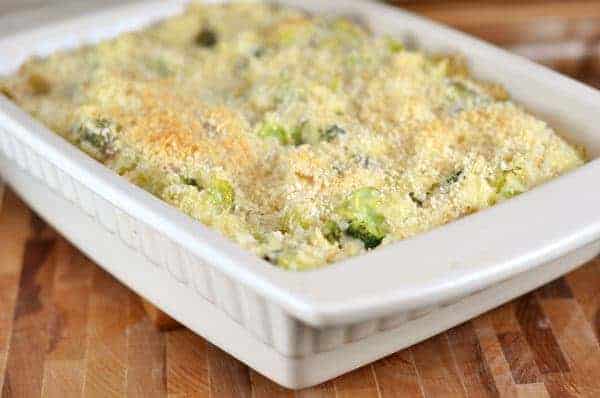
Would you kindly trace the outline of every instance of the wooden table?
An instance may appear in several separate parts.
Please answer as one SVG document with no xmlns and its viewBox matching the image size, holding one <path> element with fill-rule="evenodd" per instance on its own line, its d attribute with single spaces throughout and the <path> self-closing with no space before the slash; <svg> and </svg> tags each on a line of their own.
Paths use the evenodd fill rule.
<svg viewBox="0 0 600 398">
<path fill-rule="evenodd" d="M 3 397 L 84 396 L 255 397 L 293 396 L 304 397 L 436 397 L 473 396 L 565 397 L 576 396 L 600 397 L 600 260 L 595 260 L 565 277 L 493 311 L 415 346 L 317 387 L 297 392 L 282 389 L 186 329 L 158 332 L 137 296 L 87 259 L 31 212 L 8 190 L 0 216 L 0 387 Z M 504 2 L 490 0 L 484 4 L 470 0 L 444 2 L 404 0 L 398 3 L 525 54 L 590 83 L 600 85 L 600 2 L 590 0 L 558 1 Z M 25 20 L 44 19 L 39 12 L 30 10 L 30 14 L 12 20 L 13 26 L 23 27 Z M 37 0 L 24 1 L 7 0 L 6 4 L 14 9 L 24 4 L 43 3 Z"/>
<path fill-rule="evenodd" d="M 317 387 L 298 392 L 284 390 L 186 329 L 159 333 L 147 316 L 138 297 L 82 255 L 27 208 L 8 190 L 0 217 L 0 385 L 3 397 L 129 396 L 272 397 L 415 397 L 506 396 L 537 397 L 600 396 L 600 260 L 596 260 L 561 279 L 476 319 L 410 348 Z"/>
</svg>

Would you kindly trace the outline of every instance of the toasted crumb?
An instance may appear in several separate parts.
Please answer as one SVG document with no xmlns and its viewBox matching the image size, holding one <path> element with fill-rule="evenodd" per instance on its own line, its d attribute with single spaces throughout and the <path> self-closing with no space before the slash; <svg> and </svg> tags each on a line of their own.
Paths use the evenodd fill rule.
<svg viewBox="0 0 600 398">
<path fill-rule="evenodd" d="M 510 198 L 584 164 L 584 154 L 566 142 L 546 124 L 509 100 L 509 93 L 500 85 L 471 78 L 465 57 L 413 52 L 393 37 L 374 37 L 351 20 L 310 16 L 296 9 L 238 2 L 229 6 L 193 4 L 186 12 L 140 31 L 127 33 L 96 45 L 27 61 L 16 75 L 0 79 L 0 91 L 40 120 L 112 170 L 277 266 L 297 270 L 316 268 L 415 235 Z"/>
</svg>

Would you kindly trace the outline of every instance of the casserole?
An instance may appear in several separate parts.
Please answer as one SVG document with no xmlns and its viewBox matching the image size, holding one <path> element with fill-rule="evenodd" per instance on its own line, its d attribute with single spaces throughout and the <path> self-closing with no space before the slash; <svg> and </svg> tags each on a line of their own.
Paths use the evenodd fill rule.
<svg viewBox="0 0 600 398">
<path fill-rule="evenodd" d="M 96 45 L 28 60 L 16 74 L 0 79 L 0 89 L 30 115 L 123 177 L 275 265 L 292 270 L 313 269 L 405 239 L 510 198 L 584 164 L 585 156 L 562 139 L 549 126 L 510 101 L 508 94 L 497 85 L 472 79 L 460 56 L 428 55 L 408 49 L 390 36 L 373 37 L 358 24 L 346 18 L 310 16 L 293 8 L 255 3 L 233 3 L 229 5 L 190 5 L 184 13 L 138 31 L 125 33 Z"/>
<path fill-rule="evenodd" d="M 136 187 L 122 181 L 34 121 L 2 97 L 0 115 L 2 154 L 0 161 L 3 176 L 30 205 L 104 268 L 176 319 L 272 379 L 289 387 L 301 387 L 320 382 L 435 334 L 559 276 L 597 254 L 600 217 L 593 213 L 600 194 L 592 189 L 599 167 L 596 159 L 569 174 L 552 181 L 510 201 L 429 232 L 321 270 L 296 274 L 279 270 L 245 252 Z M 568 135 L 571 140 L 586 147 L 594 160 L 599 146 L 593 119 L 600 111 L 599 95 L 596 91 L 464 35 L 382 5 L 353 1 L 331 3 L 286 1 L 313 11 L 359 15 L 374 32 L 416 37 L 424 50 L 462 53 L 469 57 L 475 75 L 502 83 L 520 103 Z M 160 2 L 128 6 L 1 39 L 2 73 L 9 73 L 30 55 L 40 55 L 108 37 L 181 10 L 181 2 Z M 117 14 L 119 24 L 110 25 Z"/>
</svg>

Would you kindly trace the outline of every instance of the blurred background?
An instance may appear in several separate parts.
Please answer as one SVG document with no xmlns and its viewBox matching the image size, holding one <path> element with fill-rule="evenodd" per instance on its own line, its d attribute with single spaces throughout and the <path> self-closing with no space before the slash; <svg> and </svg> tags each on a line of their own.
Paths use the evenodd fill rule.
<svg viewBox="0 0 600 398">
<path fill-rule="evenodd" d="M 600 0 L 528 0 L 524 1 L 512 0 L 397 0 L 388 2 L 447 24 L 501 46 L 551 67 L 594 86 L 600 88 Z"/>
<path fill-rule="evenodd" d="M 600 88 L 600 0 L 395 0 L 387 2 L 455 27 L 551 67 L 594 86 Z M 6 33 L 78 13 L 87 12 L 112 4 L 120 4 L 136 0 L 0 0 L 0 35 Z"/>
</svg>

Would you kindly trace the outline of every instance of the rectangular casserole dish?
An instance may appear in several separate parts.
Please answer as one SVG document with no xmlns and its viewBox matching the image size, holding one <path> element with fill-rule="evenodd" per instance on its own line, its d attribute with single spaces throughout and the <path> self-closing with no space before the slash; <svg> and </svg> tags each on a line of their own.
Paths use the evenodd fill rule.
<svg viewBox="0 0 600 398">
<path fill-rule="evenodd" d="M 331 2 L 288 0 L 280 2 L 316 12 L 356 16 L 376 34 L 387 33 L 415 43 L 426 51 L 460 53 L 467 56 L 475 76 L 504 84 L 513 98 L 576 143 L 586 147 L 591 161 L 581 168 L 511 200 L 423 234 L 316 271 L 294 273 L 281 270 L 243 250 L 202 225 L 116 175 L 32 119 L 4 97 L 0 97 L 0 174 L 36 211 L 111 274 L 182 323 L 269 378 L 292 389 L 316 384 L 403 348 L 464 321 L 558 277 L 600 253 L 600 191 L 596 187 L 600 171 L 600 132 L 597 123 L 600 113 L 600 92 L 450 29 L 384 5 L 362 1 Z M 13 72 L 26 58 L 105 39 L 181 11 L 185 1 L 158 1 L 123 6 L 0 39 L 0 74 Z"/>
</svg>

